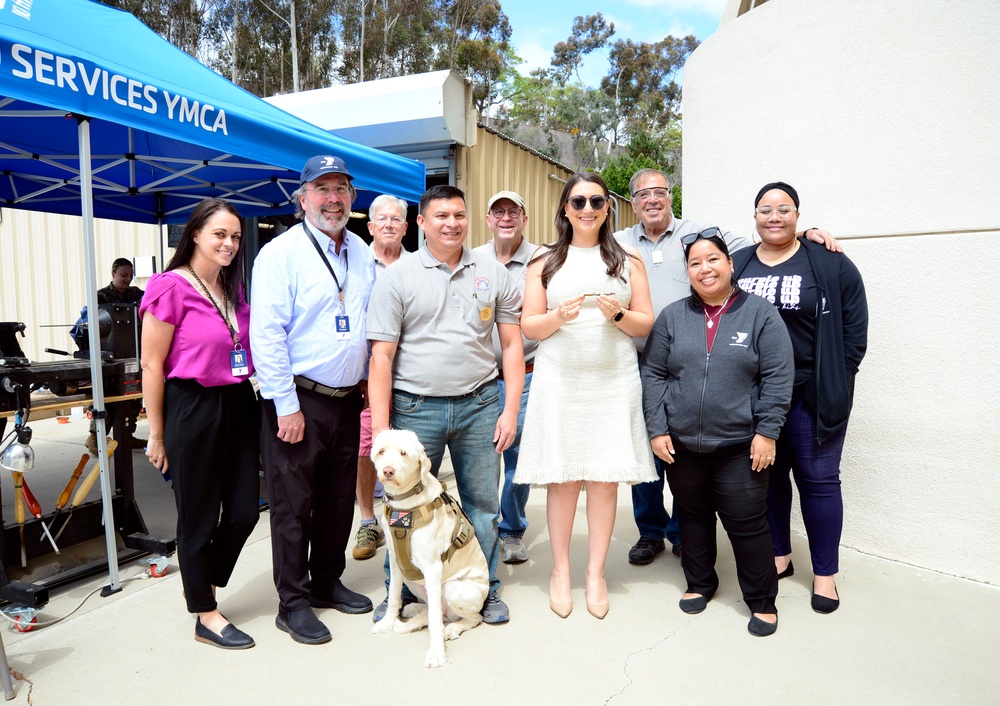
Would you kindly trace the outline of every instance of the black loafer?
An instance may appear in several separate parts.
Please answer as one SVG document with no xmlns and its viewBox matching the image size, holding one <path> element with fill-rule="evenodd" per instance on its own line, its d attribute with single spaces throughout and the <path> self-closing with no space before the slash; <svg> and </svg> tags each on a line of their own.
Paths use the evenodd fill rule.
<svg viewBox="0 0 1000 706">
<path fill-rule="evenodd" d="M 688 614 L 699 614 L 705 610 L 714 593 L 707 595 L 699 595 L 693 598 L 686 599 L 682 598 L 679 602 L 679 606 L 682 611 Z"/>
<path fill-rule="evenodd" d="M 811 593 L 811 606 L 814 611 L 823 614 L 828 614 L 837 610 L 840 604 L 839 595 L 837 599 L 833 599 L 823 596 L 815 594 L 814 587 Z"/>
<path fill-rule="evenodd" d="M 287 633 L 297 642 L 304 644 L 320 644 L 330 641 L 332 637 L 329 630 L 316 616 L 312 609 L 308 607 L 300 610 L 288 612 L 279 611 L 275 623 L 278 628 Z"/>
<path fill-rule="evenodd" d="M 794 575 L 794 566 L 791 560 L 785 570 L 777 574 L 777 578 L 780 580 L 781 579 L 790 577 Z"/>
<path fill-rule="evenodd" d="M 196 620 L 195 631 L 195 641 L 216 646 L 223 649 L 238 650 L 251 648 L 255 646 L 254 640 L 248 635 L 230 623 L 223 628 L 221 634 L 217 634 L 202 624 L 199 616 Z"/>
<path fill-rule="evenodd" d="M 363 614 L 373 611 L 373 603 L 368 597 L 349 589 L 338 580 L 330 590 L 315 590 L 310 593 L 309 600 L 310 605 L 315 608 L 332 608 L 344 613 L 353 614 Z"/>
<path fill-rule="evenodd" d="M 777 619 L 774 623 L 770 623 L 761 619 L 754 615 L 753 615 L 748 624 L 748 632 L 754 636 L 763 637 L 769 636 L 775 633 L 777 629 Z"/>
</svg>

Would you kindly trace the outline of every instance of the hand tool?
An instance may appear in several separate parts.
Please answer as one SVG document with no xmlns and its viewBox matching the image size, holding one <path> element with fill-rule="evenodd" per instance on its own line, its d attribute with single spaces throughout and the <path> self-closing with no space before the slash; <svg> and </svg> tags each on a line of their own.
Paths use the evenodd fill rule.
<svg viewBox="0 0 1000 706">
<path fill-rule="evenodd" d="M 57 541 L 65 529 L 72 517 L 73 510 L 82 503 L 100 475 L 100 466 L 99 459 L 96 459 L 93 467 L 84 479 L 77 490 L 69 507 L 70 512 L 54 539 Z M 109 459 L 119 444 L 117 440 L 111 440 L 107 446 L 107 453 Z"/>
<path fill-rule="evenodd" d="M 90 458 L 89 454 L 82 454 L 77 466 L 73 472 L 66 486 L 58 498 L 55 507 L 55 512 L 61 511 L 69 501 L 72 492 L 86 465 Z"/>
<path fill-rule="evenodd" d="M 14 470 L 12 473 L 14 483 L 15 495 L 15 509 L 14 507 L 15 522 L 19 525 L 21 557 L 21 564 L 22 568 L 26 567 L 26 556 L 24 536 L 25 509 L 22 485 L 23 483 L 23 474 Z"/>
<path fill-rule="evenodd" d="M 22 490 L 25 502 L 29 513 L 37 519 L 39 519 L 42 528 L 43 536 L 49 540 L 55 553 L 59 554 L 60 552 L 49 530 L 48 526 L 42 519 L 42 511 L 39 503 L 31 491 L 26 480 L 22 479 Z"/>
</svg>

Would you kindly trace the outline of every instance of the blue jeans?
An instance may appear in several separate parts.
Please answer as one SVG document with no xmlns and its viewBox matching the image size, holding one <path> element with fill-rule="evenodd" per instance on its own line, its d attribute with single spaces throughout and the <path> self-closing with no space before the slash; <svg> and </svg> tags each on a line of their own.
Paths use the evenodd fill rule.
<svg viewBox="0 0 1000 706">
<path fill-rule="evenodd" d="M 676 510 L 676 500 L 669 514 L 665 508 L 663 495 L 664 485 L 664 466 L 660 459 L 654 457 L 654 464 L 658 480 L 633 485 L 631 489 L 634 517 L 640 536 L 655 539 L 665 539 L 673 545 L 677 545 L 681 543 Z"/>
<path fill-rule="evenodd" d="M 803 521 L 807 534 L 814 574 L 822 576 L 835 575 L 839 570 L 839 546 L 843 523 L 843 505 L 840 476 L 840 463 L 847 430 L 846 424 L 821 445 L 817 441 L 815 415 L 801 399 L 794 399 L 777 442 L 777 458 L 770 472 L 770 482 L 767 505 L 767 514 L 776 557 L 791 554 L 790 533 L 790 518 L 792 502 L 792 489 L 790 471 L 798 490 Z"/>
<path fill-rule="evenodd" d="M 498 536 L 500 457 L 493 443 L 494 432 L 501 408 L 501 397 L 497 383 L 493 381 L 464 396 L 454 397 L 428 397 L 394 390 L 391 419 L 392 428 L 409 430 L 416 433 L 431 462 L 431 473 L 437 477 L 446 447 L 450 452 L 460 501 L 473 526 L 489 567 L 491 593 L 498 590 L 500 582 L 496 577 L 499 553 Z M 385 567 L 387 576 L 389 571 L 388 552 Z"/>
<path fill-rule="evenodd" d="M 513 478 L 517 467 L 521 437 L 532 375 L 532 373 L 526 373 L 517 421 L 517 429 L 513 444 L 503 453 L 504 469 L 503 484 L 500 500 L 501 516 L 498 529 L 500 537 L 522 537 L 528 525 L 525 510 L 531 485 L 513 483 Z M 505 386 L 502 380 L 498 380 L 502 412 L 505 400 Z"/>
</svg>

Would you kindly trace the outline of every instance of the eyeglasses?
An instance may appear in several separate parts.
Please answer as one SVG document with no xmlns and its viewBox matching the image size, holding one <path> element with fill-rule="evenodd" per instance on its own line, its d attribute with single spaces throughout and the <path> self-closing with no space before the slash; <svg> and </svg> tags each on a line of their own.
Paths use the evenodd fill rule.
<svg viewBox="0 0 1000 706">
<path fill-rule="evenodd" d="M 512 219 L 519 219 L 523 212 L 521 208 L 515 207 L 507 209 L 496 207 L 491 210 L 490 213 L 493 217 L 499 220 L 504 218 L 505 214 Z"/>
<path fill-rule="evenodd" d="M 588 200 L 586 196 L 575 196 L 567 200 L 573 209 L 577 211 L 581 211 L 586 207 Z M 601 195 L 594 195 L 589 198 L 589 202 L 593 210 L 602 210 L 609 200 Z"/>
<path fill-rule="evenodd" d="M 662 200 L 667 199 L 670 195 L 666 189 L 662 188 L 648 188 L 634 192 L 632 198 L 639 202 L 646 201 L 654 197 Z"/>
<path fill-rule="evenodd" d="M 797 210 L 793 207 L 787 206 L 779 206 L 776 210 L 768 206 L 756 208 L 755 209 L 756 214 L 766 218 L 771 216 L 776 211 L 778 216 L 782 219 L 787 219 Z"/>
<path fill-rule="evenodd" d="M 375 223 L 379 225 L 384 225 L 388 223 L 398 226 L 403 224 L 404 220 L 397 216 L 393 216 L 389 217 L 384 215 L 378 215 L 374 220 Z"/>
<path fill-rule="evenodd" d="M 324 198 L 328 198 L 334 193 L 339 197 L 349 196 L 352 192 L 351 188 L 346 185 L 340 185 L 333 187 L 322 185 L 324 186 L 311 187 L 310 190 L 315 193 Z"/>
</svg>

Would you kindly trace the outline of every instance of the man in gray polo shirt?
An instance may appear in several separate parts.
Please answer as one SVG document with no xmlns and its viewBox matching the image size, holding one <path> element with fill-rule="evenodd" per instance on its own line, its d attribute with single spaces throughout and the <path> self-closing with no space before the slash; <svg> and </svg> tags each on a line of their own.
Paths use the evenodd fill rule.
<svg viewBox="0 0 1000 706">
<path fill-rule="evenodd" d="M 647 270 L 654 314 L 658 316 L 664 307 L 691 294 L 682 240 L 685 235 L 700 232 L 712 225 L 683 218 L 673 218 L 671 187 L 664 173 L 654 169 L 641 169 L 632 176 L 629 186 L 632 207 L 640 221 L 636 226 L 614 233 L 621 244 L 638 249 Z M 671 542 L 675 554 L 680 555 L 680 537 L 675 513 L 674 518 L 666 511 L 663 498 L 664 470 L 661 461 L 654 457 L 658 480 L 632 486 L 633 511 L 640 537 L 629 553 L 629 562 L 636 565 L 648 565 L 665 547 L 665 539 Z M 826 245 L 828 249 L 839 251 L 840 247 L 828 232 L 810 228 L 799 235 L 806 235 L 812 240 Z M 723 237 L 731 253 L 753 243 L 749 237 L 736 235 L 727 231 Z M 645 337 L 634 338 L 637 351 L 641 355 L 645 344 Z"/>
<path fill-rule="evenodd" d="M 525 367 L 524 386 L 520 401 L 515 439 L 509 448 L 503 452 L 504 475 L 500 501 L 501 516 L 498 528 L 500 543 L 500 561 L 509 564 L 524 563 L 528 558 L 528 551 L 522 539 L 528 525 L 525 510 L 531 486 L 513 484 L 512 480 L 517 466 L 520 442 L 533 368 L 533 359 L 539 342 L 522 337 Z M 523 297 L 528 264 L 538 247 L 524 239 L 523 234 L 528 221 L 525 204 L 521 196 L 514 191 L 501 191 L 490 199 L 487 206 L 486 223 L 494 238 L 490 242 L 475 249 L 502 263 Z M 499 335 L 495 330 L 493 338 L 495 357 L 500 370 L 499 381 L 501 396 L 505 395 L 505 379 Z"/>
<path fill-rule="evenodd" d="M 524 360 L 519 324 L 521 297 L 502 263 L 464 247 L 469 221 L 463 192 L 453 186 L 441 185 L 429 188 L 422 197 L 417 222 L 425 234 L 425 245 L 410 257 L 402 259 L 381 273 L 373 289 L 368 315 L 368 336 L 372 343 L 369 388 L 373 436 L 391 426 L 416 432 L 431 461 L 431 472 L 437 475 L 446 446 L 450 453 L 461 504 L 470 519 L 490 569 L 490 591 L 482 610 L 485 623 L 506 623 L 509 619 L 509 609 L 499 597 L 497 516 L 499 509 L 500 454 L 510 446 L 517 433 L 517 414 L 524 381 Z M 505 398 L 501 406 L 492 341 L 493 328 L 499 329 L 505 378 Z M 386 601 L 376 610 L 375 621 L 384 616 Z"/>
</svg>

